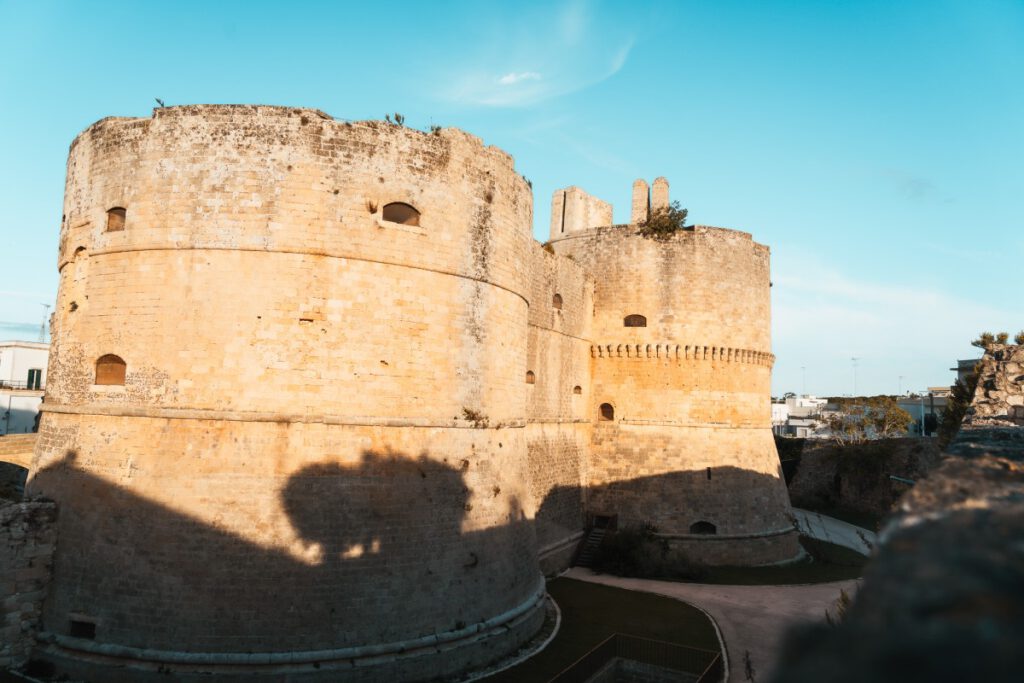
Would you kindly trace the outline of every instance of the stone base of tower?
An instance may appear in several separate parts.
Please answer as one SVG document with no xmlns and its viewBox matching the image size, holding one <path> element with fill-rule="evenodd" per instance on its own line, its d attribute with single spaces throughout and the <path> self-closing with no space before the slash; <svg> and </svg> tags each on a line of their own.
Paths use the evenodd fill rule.
<svg viewBox="0 0 1024 683">
<path fill-rule="evenodd" d="M 765 565 L 797 560 L 803 555 L 770 429 L 650 423 L 625 419 L 617 422 L 598 423 L 593 436 L 595 456 L 590 464 L 587 509 L 590 519 L 605 518 L 619 529 L 645 528 L 683 551 L 690 560 L 710 565 Z"/>
<path fill-rule="evenodd" d="M 39 635 L 40 645 L 33 654 L 34 659 L 51 663 L 55 674 L 100 683 L 165 683 L 170 680 L 186 683 L 231 679 L 257 682 L 319 683 L 323 682 L 366 683 L 378 681 L 405 682 L 447 680 L 462 673 L 480 669 L 515 652 L 541 629 L 545 616 L 545 593 L 543 581 L 539 581 L 538 590 L 529 600 L 506 614 L 465 628 L 411 641 L 335 650 L 249 653 L 193 653 L 130 648 L 44 633 Z"/>
<path fill-rule="evenodd" d="M 670 548 L 681 550 L 687 557 L 706 565 L 715 566 L 758 566 L 789 563 L 805 558 L 805 552 L 800 544 L 798 531 L 794 528 L 752 536 L 677 536 L 657 535 L 668 541 Z"/>
</svg>

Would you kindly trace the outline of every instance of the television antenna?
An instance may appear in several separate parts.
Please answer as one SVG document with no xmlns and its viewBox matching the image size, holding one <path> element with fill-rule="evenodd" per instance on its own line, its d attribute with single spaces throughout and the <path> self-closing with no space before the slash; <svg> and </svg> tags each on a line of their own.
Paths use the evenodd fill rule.
<svg viewBox="0 0 1024 683">
<path fill-rule="evenodd" d="M 44 304 L 39 304 L 44 307 L 44 311 L 39 333 L 38 340 L 40 342 L 44 342 L 45 340 L 47 326 L 48 310 L 51 306 L 51 305 L 43 303 Z"/>
</svg>

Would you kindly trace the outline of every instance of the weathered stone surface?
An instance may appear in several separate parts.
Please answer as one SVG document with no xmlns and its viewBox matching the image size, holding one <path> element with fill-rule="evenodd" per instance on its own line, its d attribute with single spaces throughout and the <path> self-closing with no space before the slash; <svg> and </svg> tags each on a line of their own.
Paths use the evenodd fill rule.
<svg viewBox="0 0 1024 683">
<path fill-rule="evenodd" d="M 335 122 L 315 110 L 249 106 L 188 106 L 156 110 L 152 119 L 106 119 L 91 126 L 72 143 L 59 257 L 61 281 L 54 321 L 46 410 L 28 490 L 59 501 L 61 542 L 54 558 L 57 580 L 44 604 L 44 654 L 55 659 L 106 656 L 114 663 L 161 658 L 184 671 L 207 665 L 229 674 L 232 653 L 254 653 L 234 673 L 253 677 L 263 664 L 286 657 L 297 675 L 327 679 L 359 678 L 347 670 L 355 660 L 378 679 L 441 677 L 512 651 L 539 626 L 541 577 L 537 565 L 525 428 L 527 388 L 523 381 L 533 253 L 540 250 L 531 237 L 532 194 L 508 155 L 454 128 L 430 134 L 378 122 Z M 114 353 L 127 363 L 124 386 L 94 383 L 96 360 Z M 419 226 L 384 220 L 384 207 L 394 201 L 419 210 Z M 95 625 L 95 640 L 74 640 L 73 620 Z M 122 230 L 107 230 L 107 209 L 127 210 Z M 119 660 L 102 648 L 132 648 Z"/>
</svg>

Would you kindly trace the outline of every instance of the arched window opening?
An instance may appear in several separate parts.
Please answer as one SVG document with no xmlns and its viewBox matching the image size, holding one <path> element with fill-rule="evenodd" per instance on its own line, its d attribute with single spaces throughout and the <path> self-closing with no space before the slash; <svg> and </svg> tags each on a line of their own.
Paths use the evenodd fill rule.
<svg viewBox="0 0 1024 683">
<path fill-rule="evenodd" d="M 699 521 L 690 526 L 690 534 L 709 535 L 714 535 L 718 533 L 715 525 L 706 521 Z"/>
<path fill-rule="evenodd" d="M 614 420 L 614 408 L 611 404 L 607 403 L 602 403 L 599 408 L 599 421 L 610 421 Z"/>
<path fill-rule="evenodd" d="M 531 371 L 527 371 L 525 380 L 527 384 L 535 384 L 535 373 Z"/>
<path fill-rule="evenodd" d="M 96 363 L 95 385 L 125 385 L 126 364 L 124 360 L 115 355 L 107 354 L 99 358 Z"/>
<path fill-rule="evenodd" d="M 126 213 L 126 209 L 122 207 L 113 207 L 107 211 L 107 221 L 106 232 L 121 231 L 125 229 Z"/>
<path fill-rule="evenodd" d="M 582 390 L 581 386 L 578 385 L 573 387 L 573 394 L 576 395 L 580 395 L 582 394 Z"/>
<path fill-rule="evenodd" d="M 408 204 L 399 202 L 395 202 L 384 205 L 382 212 L 382 219 L 386 221 L 407 225 L 416 226 L 420 226 L 420 212 L 412 206 Z"/>
<path fill-rule="evenodd" d="M 552 304 L 553 308 L 557 310 L 561 310 L 563 305 L 563 300 L 559 293 L 555 293 L 553 297 Z"/>
<path fill-rule="evenodd" d="M 643 315 L 635 314 L 629 314 L 624 319 L 624 327 L 647 327 L 647 320 Z"/>
</svg>

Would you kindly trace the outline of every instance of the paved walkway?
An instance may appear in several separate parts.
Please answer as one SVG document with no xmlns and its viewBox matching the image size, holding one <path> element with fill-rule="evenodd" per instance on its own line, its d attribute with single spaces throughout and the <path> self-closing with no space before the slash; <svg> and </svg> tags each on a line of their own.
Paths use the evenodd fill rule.
<svg viewBox="0 0 1024 683">
<path fill-rule="evenodd" d="M 566 577 L 662 595 L 682 600 L 706 611 L 718 625 L 727 650 L 729 669 L 728 683 L 768 683 L 779 651 L 783 634 L 791 625 L 824 620 L 825 611 L 838 598 L 841 588 L 852 596 L 858 584 L 856 580 L 831 583 L 781 586 L 745 586 L 694 584 L 635 579 L 593 574 L 591 570 L 577 567 L 568 571 Z M 748 677 L 745 664 L 747 652 L 753 671 L 753 677 Z"/>
<path fill-rule="evenodd" d="M 874 532 L 819 513 L 797 508 L 792 508 L 800 533 L 852 549 L 868 556 L 877 544 L 877 537 Z"/>
</svg>

